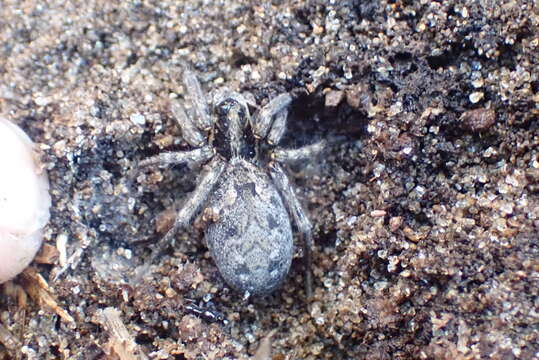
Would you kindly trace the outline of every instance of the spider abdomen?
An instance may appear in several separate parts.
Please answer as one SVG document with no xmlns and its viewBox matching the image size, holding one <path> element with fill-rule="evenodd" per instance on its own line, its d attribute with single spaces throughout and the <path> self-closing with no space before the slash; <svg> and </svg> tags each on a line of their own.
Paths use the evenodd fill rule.
<svg viewBox="0 0 539 360">
<path fill-rule="evenodd" d="M 289 216 L 280 195 L 267 174 L 245 159 L 232 158 L 209 200 L 210 209 L 215 216 L 214 221 L 207 227 L 205 237 L 211 254 L 222 276 L 229 285 L 238 290 L 254 295 L 268 294 L 280 286 L 288 272 L 293 254 L 293 239 Z"/>
</svg>

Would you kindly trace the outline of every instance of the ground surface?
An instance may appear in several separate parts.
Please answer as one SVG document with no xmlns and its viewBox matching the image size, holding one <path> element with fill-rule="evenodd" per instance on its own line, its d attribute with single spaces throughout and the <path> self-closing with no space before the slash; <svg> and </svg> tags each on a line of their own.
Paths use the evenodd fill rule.
<svg viewBox="0 0 539 360">
<path fill-rule="evenodd" d="M 411 359 L 532 358 L 539 353 L 539 76 L 539 11 L 533 1 L 327 1 L 125 1 L 2 1 L 0 12 L 0 114 L 22 126 L 40 146 L 49 174 L 54 205 L 47 235 L 48 249 L 60 248 L 60 258 L 33 266 L 47 281 L 58 305 L 74 319 L 70 322 L 31 296 L 23 311 L 8 288 L 30 286 L 27 275 L 6 286 L 0 298 L 0 358 L 71 359 L 102 359 L 115 351 L 121 359 L 243 359 L 252 356 L 264 334 L 275 329 L 273 359 Z M 141 160 L 162 150 L 187 149 L 169 111 L 169 98 L 183 95 L 180 76 L 184 62 L 198 71 L 205 91 L 224 86 L 253 95 L 260 105 L 280 92 L 290 91 L 295 97 L 285 146 L 300 146 L 326 137 L 331 143 L 320 158 L 289 172 L 315 228 L 315 295 L 310 308 L 304 302 L 302 264 L 299 249 L 284 287 L 272 297 L 245 302 L 222 281 L 205 247 L 201 221 L 177 235 L 177 243 L 137 283 L 132 271 L 148 257 L 150 243 L 162 236 L 172 206 L 194 188 L 197 179 L 182 168 L 144 172 L 131 184 L 126 175 Z M 114 333 L 107 325 L 105 313 L 118 315 L 132 344 L 121 351 L 114 347 Z M 227 325 L 188 313 L 188 298 L 215 308 L 229 320 Z"/>
</svg>

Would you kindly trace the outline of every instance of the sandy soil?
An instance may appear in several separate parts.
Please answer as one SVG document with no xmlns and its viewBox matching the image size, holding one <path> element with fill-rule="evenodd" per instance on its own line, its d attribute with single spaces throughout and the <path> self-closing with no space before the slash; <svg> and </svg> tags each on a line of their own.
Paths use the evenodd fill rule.
<svg viewBox="0 0 539 360">
<path fill-rule="evenodd" d="M 50 178 L 54 209 L 46 234 L 46 251 L 27 273 L 3 287 L 0 297 L 0 359 L 246 359 L 254 354 L 262 338 L 274 329 L 272 359 L 531 359 L 539 353 L 539 78 L 539 10 L 532 0 L 408 1 L 238 1 L 2 1 L 0 9 L 0 115 L 18 123 L 38 143 Z M 248 94 L 260 105 L 285 90 L 295 95 L 285 145 L 292 147 L 327 139 L 330 144 L 320 157 L 288 171 L 313 224 L 315 237 L 314 300 L 307 305 L 303 288 L 303 265 L 299 249 L 284 287 L 270 297 L 244 300 L 223 282 L 203 242 L 204 224 L 199 220 L 177 236 L 177 242 L 137 282 L 133 275 L 170 223 L 171 210 L 196 186 L 196 176 L 182 167 L 142 172 L 132 183 L 127 175 L 141 160 L 162 151 L 188 149 L 170 113 L 169 98 L 182 97 L 181 64 L 188 64 L 197 71 L 204 89 L 209 92 L 224 86 Z M 190 311 L 191 302 L 224 315 L 225 323 Z"/>
</svg>

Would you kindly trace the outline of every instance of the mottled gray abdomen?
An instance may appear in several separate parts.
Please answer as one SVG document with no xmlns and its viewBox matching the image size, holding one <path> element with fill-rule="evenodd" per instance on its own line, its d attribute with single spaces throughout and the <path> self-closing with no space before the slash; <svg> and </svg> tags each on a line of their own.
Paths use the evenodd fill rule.
<svg viewBox="0 0 539 360">
<path fill-rule="evenodd" d="M 247 291 L 253 295 L 268 294 L 280 286 L 288 272 L 293 254 L 293 240 L 289 216 L 278 192 L 268 176 L 254 165 L 239 158 L 231 160 L 209 201 L 210 208 L 217 215 L 216 221 L 207 227 L 205 237 L 210 251 L 222 276 L 229 285 L 243 292 Z"/>
</svg>

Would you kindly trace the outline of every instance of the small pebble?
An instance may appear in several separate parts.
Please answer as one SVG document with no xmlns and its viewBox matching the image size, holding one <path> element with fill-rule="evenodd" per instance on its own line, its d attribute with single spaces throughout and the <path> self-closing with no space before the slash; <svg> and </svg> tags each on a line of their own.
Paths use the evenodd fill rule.
<svg viewBox="0 0 539 360">
<path fill-rule="evenodd" d="M 490 128 L 495 124 L 496 116 L 495 112 L 491 109 L 476 109 L 467 111 L 461 115 L 460 120 L 466 128 L 470 130 L 475 132 L 484 131 Z"/>
<path fill-rule="evenodd" d="M 325 106 L 328 107 L 334 107 L 338 106 L 344 97 L 344 92 L 340 91 L 331 90 L 326 93 L 325 100 Z"/>
<path fill-rule="evenodd" d="M 145 115 L 139 114 L 132 114 L 130 117 L 130 119 L 134 124 L 142 126 L 145 124 L 146 120 L 144 116 Z"/>
<path fill-rule="evenodd" d="M 474 92 L 470 94 L 469 97 L 470 102 L 475 104 L 476 103 L 480 101 L 484 97 L 484 93 L 482 92 Z"/>
</svg>

